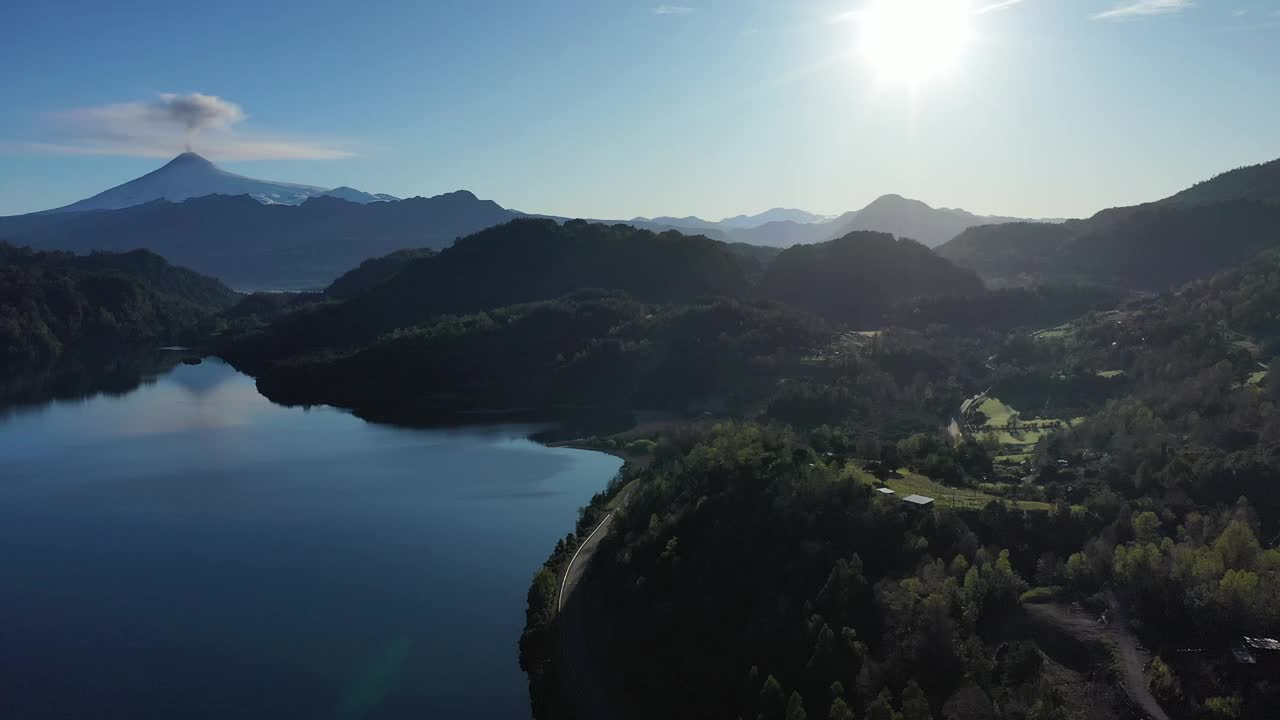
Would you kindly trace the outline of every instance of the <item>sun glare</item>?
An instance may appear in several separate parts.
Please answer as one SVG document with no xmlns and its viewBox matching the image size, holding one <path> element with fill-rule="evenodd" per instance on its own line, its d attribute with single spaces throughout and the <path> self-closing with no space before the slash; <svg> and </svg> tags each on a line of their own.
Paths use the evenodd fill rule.
<svg viewBox="0 0 1280 720">
<path fill-rule="evenodd" d="M 972 13 L 968 0 L 872 0 L 869 7 L 857 14 L 862 54 L 881 82 L 912 88 L 947 75 L 958 65 L 970 43 L 971 35 L 970 20 Z"/>
</svg>

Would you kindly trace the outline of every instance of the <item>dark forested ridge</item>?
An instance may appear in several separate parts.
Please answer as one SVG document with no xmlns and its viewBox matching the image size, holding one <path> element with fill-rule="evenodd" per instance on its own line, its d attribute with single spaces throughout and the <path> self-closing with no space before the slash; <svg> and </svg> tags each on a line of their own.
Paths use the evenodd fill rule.
<svg viewBox="0 0 1280 720">
<path fill-rule="evenodd" d="M 277 401 L 303 403 L 323 402 L 356 409 L 366 416 L 405 420 L 479 408 L 547 408 L 578 406 L 625 409 L 640 408 L 682 411 L 710 407 L 739 409 L 768 392 L 787 366 L 799 362 L 802 354 L 829 341 L 831 333 L 819 323 L 781 309 L 724 299 L 673 306 L 645 305 L 618 291 L 582 291 L 563 298 L 465 315 L 452 315 L 388 334 L 375 343 L 349 353 L 312 354 L 259 370 L 260 388 Z"/>
<path fill-rule="evenodd" d="M 414 261 L 431 257 L 437 253 L 431 249 L 404 249 L 379 257 L 369 259 L 338 277 L 325 291 L 326 296 L 338 299 L 351 299 L 388 281 L 405 267 Z"/>
<path fill-rule="evenodd" d="M 97 253 L 85 256 L 34 251 L 0 242 L 0 367 L 11 369 L 48 365 L 66 350 L 91 345 L 174 341 L 216 312 L 231 306 L 240 297 L 219 282 L 183 268 L 175 267 L 153 253 L 141 250 L 123 254 Z"/>
<path fill-rule="evenodd" d="M 779 254 L 767 268 L 760 283 L 759 295 L 795 306 L 831 320 L 855 327 L 878 327 L 884 313 L 896 304 L 924 296 L 962 296 L 980 293 L 984 286 L 974 273 L 958 268 L 912 240 L 897 240 L 890 234 L 860 231 L 826 243 L 793 247 Z"/>
<path fill-rule="evenodd" d="M 765 267 L 755 256 L 742 257 L 725 244 L 705 238 L 572 221 L 518 220 L 463 239 L 434 256 L 394 260 L 395 271 L 386 280 L 342 302 L 305 302 L 265 326 L 227 334 L 224 354 L 255 373 L 277 380 L 267 384 L 299 402 L 306 401 L 302 388 L 320 389 L 337 383 L 337 376 L 374 373 L 383 363 L 413 374 L 412 363 L 398 359 L 419 352 L 433 354 L 437 374 L 446 377 L 442 362 L 487 385 L 487 391 L 445 393 L 446 383 L 426 380 L 435 387 L 398 395 L 402 403 L 450 395 L 455 404 L 486 404 L 519 397 L 522 403 L 626 404 L 647 397 L 664 407 L 723 403 L 726 383 L 710 377 L 701 385 L 683 382 L 638 393 L 650 365 L 668 348 L 667 326 L 620 317 L 579 336 L 584 314 L 599 320 L 601 308 L 568 296 L 585 288 L 600 288 L 608 297 L 621 292 L 634 309 L 659 319 L 681 308 L 689 319 L 709 308 L 719 308 L 707 317 L 739 313 L 729 325 L 706 324 L 700 345 L 688 340 L 663 364 L 715 364 L 731 354 L 737 334 L 771 342 L 739 358 L 740 363 L 778 364 L 767 355 L 795 357 L 812 349 L 812 328 L 827 322 L 877 326 L 886 312 L 898 304 L 941 294 L 959 297 L 981 291 L 981 282 L 918 244 L 875 233 L 855 233 L 834 242 L 784 251 Z M 552 383 L 559 391 L 577 372 L 569 361 L 603 366 L 616 380 L 592 385 L 595 396 L 547 391 L 538 381 L 552 365 L 570 369 Z M 541 349 L 501 352 L 504 342 L 522 348 L 521 334 L 545 334 Z M 535 332 L 527 325 L 555 317 L 568 321 L 569 335 L 548 325 Z M 342 405 L 364 396 L 359 405 L 371 405 L 381 393 L 370 390 L 349 395 Z M 438 348 L 451 343 L 457 352 L 438 357 Z M 366 381 L 356 377 L 348 385 L 361 388 Z M 397 351 L 386 350 L 394 338 Z"/>
<path fill-rule="evenodd" d="M 552 300 L 585 288 L 620 290 L 644 303 L 686 303 L 700 297 L 745 295 L 747 284 L 742 263 L 720 242 L 670 232 L 659 234 L 622 225 L 608 226 L 573 220 L 562 225 L 550 220 L 522 219 L 464 238 L 436 255 L 409 261 L 384 282 L 345 302 L 321 304 L 283 318 L 268 331 L 238 340 L 230 351 L 244 362 L 275 362 L 298 354 L 323 350 L 344 350 L 366 346 L 385 333 L 426 323 L 445 315 L 467 314 L 538 301 Z"/>
<path fill-rule="evenodd" d="M 1280 203 L 1280 159 L 1239 168 L 1221 174 L 1174 195 L 1161 202 L 1167 204 L 1212 204 L 1242 200 L 1269 203 Z"/>
<path fill-rule="evenodd" d="M 606 226 L 578 220 L 559 224 L 549 220 L 517 220 L 462 239 L 433 259 L 410 264 L 390 281 L 361 299 L 361 310 L 392 319 L 399 325 L 438 314 L 467 312 L 556 297 L 587 287 L 621 290 L 644 302 L 678 303 L 709 295 L 742 295 L 747 287 L 741 268 L 723 244 L 703 237 L 668 232 L 657 234 L 623 225 Z"/>
<path fill-rule="evenodd" d="M 1139 291 L 1161 291 L 1237 266 L 1264 249 L 1280 245 L 1280 160 L 1228 172 L 1161 201 L 1101 211 L 1087 220 L 1072 220 L 1060 225 L 1017 223 L 970 228 L 937 249 L 938 254 L 976 272 L 994 286 L 1033 285 L 1045 282 L 1083 282 Z"/>
</svg>

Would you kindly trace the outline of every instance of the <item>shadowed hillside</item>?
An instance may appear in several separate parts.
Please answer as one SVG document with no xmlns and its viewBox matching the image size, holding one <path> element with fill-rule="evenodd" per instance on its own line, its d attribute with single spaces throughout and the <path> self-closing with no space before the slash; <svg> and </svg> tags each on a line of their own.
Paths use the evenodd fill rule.
<svg viewBox="0 0 1280 720">
<path fill-rule="evenodd" d="M 798 307 L 830 320 L 856 326 L 878 327 L 882 315 L 895 304 L 923 296 L 960 296 L 980 293 L 983 289 L 982 282 L 970 271 L 961 269 L 912 240 L 896 240 L 890 234 L 871 232 L 854 232 L 831 242 L 790 248 L 777 256 L 764 273 L 759 290 L 761 296 Z"/>
</svg>

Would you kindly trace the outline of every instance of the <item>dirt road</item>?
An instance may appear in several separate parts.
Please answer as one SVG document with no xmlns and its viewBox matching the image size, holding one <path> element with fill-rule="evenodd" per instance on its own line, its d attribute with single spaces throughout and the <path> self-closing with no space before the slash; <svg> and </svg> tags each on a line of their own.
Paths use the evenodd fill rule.
<svg viewBox="0 0 1280 720">
<path fill-rule="evenodd" d="M 1170 720 L 1149 689 L 1145 669 L 1149 659 L 1148 653 L 1142 648 L 1116 609 L 1120 606 L 1113 601 L 1110 622 L 1104 623 L 1084 612 L 1059 604 L 1028 604 L 1023 606 L 1029 615 L 1040 621 L 1050 623 L 1082 643 L 1105 646 L 1114 655 L 1125 693 L 1133 703 L 1153 720 Z"/>
</svg>

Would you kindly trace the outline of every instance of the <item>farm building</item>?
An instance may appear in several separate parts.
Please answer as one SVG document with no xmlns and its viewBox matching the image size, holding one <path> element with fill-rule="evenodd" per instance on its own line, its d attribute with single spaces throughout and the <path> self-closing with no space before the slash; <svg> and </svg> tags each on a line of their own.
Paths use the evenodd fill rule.
<svg viewBox="0 0 1280 720">
<path fill-rule="evenodd" d="M 892 496 L 896 494 L 895 491 L 887 487 L 882 487 L 877 489 L 877 492 L 885 496 Z"/>
<path fill-rule="evenodd" d="M 903 501 L 911 505 L 923 508 L 932 508 L 935 502 L 933 498 L 913 494 L 903 498 Z"/>
<path fill-rule="evenodd" d="M 1269 638 L 1260 638 L 1243 636 L 1240 643 L 1231 648 L 1231 654 L 1236 663 L 1243 665 L 1255 665 L 1260 664 L 1273 665 L 1280 664 L 1280 640 Z"/>
<path fill-rule="evenodd" d="M 1246 637 L 1242 638 L 1243 646 L 1259 661 L 1271 665 L 1280 664 L 1280 640 L 1269 638 Z"/>
</svg>

